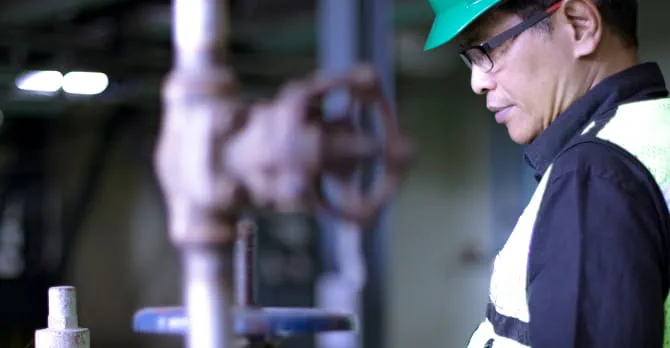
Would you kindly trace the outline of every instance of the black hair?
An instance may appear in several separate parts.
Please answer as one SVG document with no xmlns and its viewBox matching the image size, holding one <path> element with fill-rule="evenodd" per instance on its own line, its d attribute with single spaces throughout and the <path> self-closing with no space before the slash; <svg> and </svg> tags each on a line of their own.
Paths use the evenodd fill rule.
<svg viewBox="0 0 670 348">
<path fill-rule="evenodd" d="M 625 45 L 637 48 L 638 46 L 637 26 L 638 6 L 638 0 L 593 0 L 597 7 L 605 24 L 620 38 Z M 540 11 L 544 11 L 558 1 L 556 0 L 510 0 L 502 3 L 498 9 L 502 11 L 515 13 L 519 15 L 523 18 L 527 18 Z M 551 30 L 549 18 L 537 24 L 535 28 L 543 30 Z"/>
</svg>

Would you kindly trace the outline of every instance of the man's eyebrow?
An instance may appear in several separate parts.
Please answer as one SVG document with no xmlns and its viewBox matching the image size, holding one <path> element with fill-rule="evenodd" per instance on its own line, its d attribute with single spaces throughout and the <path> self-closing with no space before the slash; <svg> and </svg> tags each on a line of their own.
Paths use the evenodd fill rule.
<svg viewBox="0 0 670 348">
<path fill-rule="evenodd" d="M 463 33 L 459 42 L 460 46 L 464 49 L 479 45 L 485 41 L 486 34 L 485 29 L 493 18 L 492 14 L 488 13 L 490 14 L 485 14 L 467 27 Z"/>
<path fill-rule="evenodd" d="M 459 46 L 463 49 L 465 49 L 473 46 L 479 44 L 481 40 L 481 35 L 478 33 L 474 32 L 465 33 L 465 34 L 459 41 Z"/>
</svg>

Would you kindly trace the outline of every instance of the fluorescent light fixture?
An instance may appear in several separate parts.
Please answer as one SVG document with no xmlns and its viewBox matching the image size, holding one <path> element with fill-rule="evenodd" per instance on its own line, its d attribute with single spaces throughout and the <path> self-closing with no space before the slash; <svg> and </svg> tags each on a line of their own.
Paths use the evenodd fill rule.
<svg viewBox="0 0 670 348">
<path fill-rule="evenodd" d="M 109 80 L 106 74 L 98 72 L 78 72 L 70 72 L 65 75 L 63 79 L 62 87 L 64 91 L 71 94 L 90 95 L 94 95 L 102 93 L 108 88 Z"/>
<path fill-rule="evenodd" d="M 57 71 L 33 71 L 20 75 L 15 82 L 18 89 L 26 91 L 49 93 L 57 92 L 62 87 L 63 75 Z"/>
</svg>

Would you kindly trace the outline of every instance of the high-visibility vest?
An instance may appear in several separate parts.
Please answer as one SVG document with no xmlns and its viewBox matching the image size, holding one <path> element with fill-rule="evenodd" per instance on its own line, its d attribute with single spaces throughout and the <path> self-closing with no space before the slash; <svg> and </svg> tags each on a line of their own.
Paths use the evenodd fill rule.
<svg viewBox="0 0 670 348">
<path fill-rule="evenodd" d="M 499 328 L 511 324 L 520 324 L 527 327 L 530 320 L 526 293 L 528 256 L 532 234 L 539 209 L 552 169 L 551 164 L 544 174 L 529 203 L 519 218 L 513 231 L 506 243 L 495 259 L 490 288 L 490 301 L 487 310 L 487 317 L 479 326 L 470 339 L 468 348 L 512 348 L 529 347 L 531 343 L 528 330 L 519 330 L 524 332 L 516 332 L 514 339 L 500 336 L 495 333 L 494 326 Z M 670 97 L 624 104 L 619 106 L 614 116 L 600 125 L 594 121 L 583 130 L 582 136 L 593 136 L 619 146 L 635 157 L 650 173 L 665 198 L 666 208 L 670 207 Z M 665 330 L 664 348 L 670 348 L 670 297 L 667 297 L 665 308 L 666 323 Z M 522 323 L 509 323 L 516 320 Z"/>
</svg>

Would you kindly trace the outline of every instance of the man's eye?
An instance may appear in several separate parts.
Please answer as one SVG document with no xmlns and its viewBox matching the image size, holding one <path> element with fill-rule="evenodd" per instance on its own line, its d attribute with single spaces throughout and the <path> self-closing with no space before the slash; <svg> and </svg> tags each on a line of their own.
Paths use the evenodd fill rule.
<svg viewBox="0 0 670 348">
<path fill-rule="evenodd" d="M 483 54 L 479 53 L 479 54 L 473 56 L 472 59 L 473 60 L 473 64 L 481 66 L 485 64 L 488 60 L 488 58 Z"/>
<path fill-rule="evenodd" d="M 488 60 L 488 57 L 481 50 L 477 49 L 473 49 L 469 50 L 468 55 L 473 65 L 481 65 L 485 64 Z"/>
</svg>

